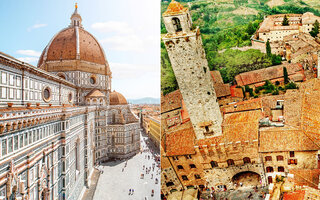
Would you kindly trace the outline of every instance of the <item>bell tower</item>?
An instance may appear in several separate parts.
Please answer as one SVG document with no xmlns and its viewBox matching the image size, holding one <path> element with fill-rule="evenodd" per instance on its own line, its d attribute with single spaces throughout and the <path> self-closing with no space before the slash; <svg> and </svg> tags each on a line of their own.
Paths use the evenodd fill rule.
<svg viewBox="0 0 320 200">
<path fill-rule="evenodd" d="M 163 38 L 164 43 L 170 59 L 171 64 L 177 80 L 179 87 L 187 108 L 197 139 L 219 136 L 222 134 L 221 124 L 222 122 L 222 118 L 215 91 L 212 83 L 212 79 L 203 47 L 199 28 L 193 28 L 189 8 L 184 8 L 181 4 L 173 0 L 169 5 L 166 12 L 163 13 L 163 19 L 168 33 Z"/>
</svg>

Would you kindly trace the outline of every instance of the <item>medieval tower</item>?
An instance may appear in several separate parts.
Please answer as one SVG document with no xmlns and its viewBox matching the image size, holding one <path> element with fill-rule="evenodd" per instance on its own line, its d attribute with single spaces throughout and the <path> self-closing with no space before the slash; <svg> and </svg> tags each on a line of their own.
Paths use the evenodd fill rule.
<svg viewBox="0 0 320 200">
<path fill-rule="evenodd" d="M 188 8 L 184 8 L 181 4 L 173 0 L 169 5 L 166 12 L 163 13 L 163 19 L 168 33 L 163 38 L 164 43 L 170 59 L 171 64 L 177 80 L 179 87 L 187 108 L 197 139 L 198 139 L 222 135 L 221 125 L 222 119 L 215 91 L 213 87 L 212 80 L 206 58 L 205 52 L 202 46 L 202 41 L 199 28 L 193 28 L 190 14 Z"/>
</svg>

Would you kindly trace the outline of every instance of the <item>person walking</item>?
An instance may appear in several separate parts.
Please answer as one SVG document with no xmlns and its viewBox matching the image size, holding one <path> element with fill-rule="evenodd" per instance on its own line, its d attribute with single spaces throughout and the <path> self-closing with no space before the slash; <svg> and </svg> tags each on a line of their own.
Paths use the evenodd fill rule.
<svg viewBox="0 0 320 200">
<path fill-rule="evenodd" d="M 129 195 L 131 195 L 131 189 L 129 189 Z"/>
</svg>

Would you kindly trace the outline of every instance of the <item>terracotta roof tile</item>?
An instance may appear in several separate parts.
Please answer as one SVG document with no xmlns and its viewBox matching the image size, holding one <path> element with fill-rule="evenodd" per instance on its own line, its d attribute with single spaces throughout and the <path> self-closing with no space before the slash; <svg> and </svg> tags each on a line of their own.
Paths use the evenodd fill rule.
<svg viewBox="0 0 320 200">
<path fill-rule="evenodd" d="M 317 150 L 319 149 L 317 145 L 299 129 L 285 126 L 286 127 L 270 127 L 260 128 L 260 147 L 259 151 L 262 152 L 289 151 L 298 151 Z"/>
<path fill-rule="evenodd" d="M 296 191 L 287 193 L 284 193 L 283 198 L 283 200 L 304 200 L 305 192 L 304 190 L 300 190 Z"/>
<path fill-rule="evenodd" d="M 166 134 L 166 156 L 176 156 L 181 155 L 194 154 L 195 152 L 194 148 L 195 138 L 195 134 L 191 123 L 190 122 L 185 125 L 187 127 L 185 128 L 176 130 Z"/>
<path fill-rule="evenodd" d="M 259 120 L 263 117 L 262 114 L 261 110 L 254 110 L 252 111 L 241 112 L 226 114 L 224 116 L 224 120 L 222 126 L 223 132 L 226 142 L 235 142 L 239 141 L 243 142 L 248 141 L 258 140 Z"/>
<path fill-rule="evenodd" d="M 303 186 L 308 186 L 313 188 L 318 189 L 320 170 L 320 169 L 289 169 L 289 173 L 294 175 L 293 182 L 296 184 L 294 185 Z"/>
<path fill-rule="evenodd" d="M 261 109 L 262 107 L 262 103 L 261 98 L 255 98 L 257 99 L 253 99 L 236 103 L 223 106 L 221 109 L 224 113 L 237 112 L 243 111 L 254 110 Z"/>
<path fill-rule="evenodd" d="M 181 96 L 180 90 L 176 90 L 164 96 L 161 96 L 161 113 L 163 113 L 179 108 L 181 108 L 182 94 Z"/>
<path fill-rule="evenodd" d="M 270 80 L 280 78 L 284 77 L 283 76 L 283 67 L 286 67 L 289 76 L 297 73 L 298 72 L 302 71 L 302 65 L 298 64 L 282 64 L 284 65 L 279 65 L 266 68 L 252 71 L 243 73 L 240 74 L 235 77 L 236 81 L 239 86 L 250 85 L 258 83 L 263 82 L 266 80 Z"/>
</svg>

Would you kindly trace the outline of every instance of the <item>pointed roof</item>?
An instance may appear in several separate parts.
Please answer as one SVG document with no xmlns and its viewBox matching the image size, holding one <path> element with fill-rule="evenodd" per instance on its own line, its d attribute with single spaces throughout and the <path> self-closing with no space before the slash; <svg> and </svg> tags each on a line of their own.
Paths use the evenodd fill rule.
<svg viewBox="0 0 320 200">
<path fill-rule="evenodd" d="M 172 0 L 167 9 L 163 14 L 164 15 L 172 15 L 179 14 L 183 13 L 188 10 L 188 8 L 184 8 L 180 3 L 174 0 Z"/>
</svg>

